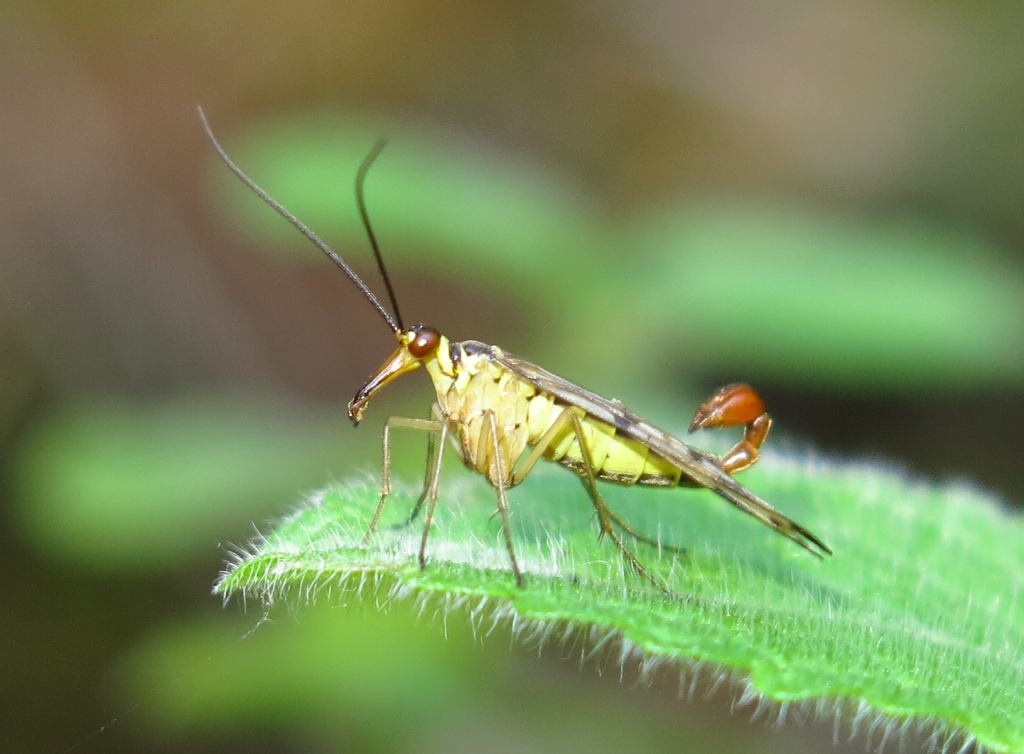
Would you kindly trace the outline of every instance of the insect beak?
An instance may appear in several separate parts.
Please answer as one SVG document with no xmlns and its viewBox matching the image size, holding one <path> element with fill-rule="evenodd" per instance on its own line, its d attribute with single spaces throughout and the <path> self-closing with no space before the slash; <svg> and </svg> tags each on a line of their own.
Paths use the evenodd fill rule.
<svg viewBox="0 0 1024 754">
<path fill-rule="evenodd" d="M 362 418 L 366 407 L 379 391 L 397 377 L 418 368 L 422 362 L 410 354 L 408 348 L 402 344 L 373 375 L 367 383 L 357 393 L 348 405 L 348 415 L 354 425 L 358 425 Z"/>
</svg>

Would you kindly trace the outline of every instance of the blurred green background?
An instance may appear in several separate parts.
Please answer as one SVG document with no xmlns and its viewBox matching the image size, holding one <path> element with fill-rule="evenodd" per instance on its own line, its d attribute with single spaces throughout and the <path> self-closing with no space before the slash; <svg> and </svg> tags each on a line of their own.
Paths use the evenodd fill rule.
<svg viewBox="0 0 1024 754">
<path fill-rule="evenodd" d="M 668 428 L 684 428 L 697 401 L 721 382 L 742 379 L 759 386 L 775 414 L 778 452 L 878 458 L 926 479 L 966 478 L 1018 504 L 1024 497 L 1019 458 L 1024 385 L 1024 67 L 1024 11 L 1019 3 L 610 3 L 79 3 L 12 1 L 0 11 L 0 254 L 0 588 L 1 750 L 17 752 L 620 751 L 819 751 L 833 748 L 832 722 L 774 728 L 730 712 L 730 692 L 697 682 L 697 700 L 679 701 L 679 674 L 669 669 L 639 688 L 632 667 L 620 682 L 614 646 L 578 667 L 579 647 L 513 648 L 504 627 L 479 642 L 456 620 L 443 625 L 400 604 L 385 615 L 343 597 L 314 609 L 222 607 L 209 590 L 227 555 L 312 489 L 336 479 L 377 472 L 380 427 L 387 414 L 425 415 L 431 398 L 425 379 L 409 378 L 387 391 L 355 432 L 343 406 L 393 346 L 387 329 L 341 274 L 229 176 L 203 138 L 193 108 L 202 103 L 221 140 L 252 176 L 326 237 L 380 290 L 353 206 L 352 176 L 377 135 L 392 139 L 369 179 L 368 202 L 408 322 L 426 320 L 454 337 L 492 341 L 633 407 Z M 420 475 L 422 438 L 400 438 L 400 474 Z"/>
</svg>

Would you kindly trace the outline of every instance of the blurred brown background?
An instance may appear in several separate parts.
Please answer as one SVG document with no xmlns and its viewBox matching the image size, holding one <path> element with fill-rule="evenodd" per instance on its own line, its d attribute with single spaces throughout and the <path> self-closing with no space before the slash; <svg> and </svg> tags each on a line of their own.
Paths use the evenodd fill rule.
<svg viewBox="0 0 1024 754">
<path fill-rule="evenodd" d="M 573 3 L 74 3 L 13 1 L 0 10 L 0 371 L 2 659 L 0 743 L 5 751 L 428 751 L 679 750 L 681 740 L 723 751 L 819 751 L 832 746 L 832 724 L 770 728 L 728 711 L 729 695 L 679 702 L 675 674 L 668 670 L 648 689 L 620 683 L 612 661 L 583 666 L 513 648 L 503 634 L 477 644 L 459 627 L 445 642 L 438 627 L 397 609 L 386 617 L 352 608 L 277 615 L 248 637 L 261 611 L 224 610 L 208 592 L 227 550 L 320 483 L 375 469 L 383 416 L 425 412 L 430 390 L 412 379 L 356 433 L 344 418 L 344 403 L 390 349 L 389 337 L 365 302 L 297 236 L 244 235 L 225 207 L 256 202 L 221 176 L 194 114 L 201 103 L 225 144 L 293 117 L 357 114 L 370 130 L 425 134 L 488 177 L 464 190 L 498 195 L 522 164 L 588 210 L 593 231 L 638 226 L 648 213 L 689 216 L 707 203 L 752 237 L 751 248 L 712 254 L 708 276 L 667 283 L 679 305 L 734 314 L 733 325 L 654 308 L 632 283 L 687 258 L 688 246 L 608 253 L 556 275 L 558 252 L 527 250 L 547 288 L 525 286 L 529 268 L 497 280 L 486 250 L 452 264 L 444 239 L 397 242 L 392 269 L 407 319 L 431 321 L 455 336 L 499 343 L 597 389 L 685 419 L 693 399 L 724 380 L 756 382 L 773 407 L 785 449 L 879 458 L 928 479 L 966 478 L 1019 504 L 1022 334 L 1019 300 L 1023 241 L 1024 8 L 1018 3 Z M 776 207 L 862 240 L 820 249 L 867 280 L 847 298 L 799 309 L 816 284 L 815 255 L 787 261 L 756 243 L 767 230 L 729 207 Z M 879 291 L 917 290 L 914 259 L 937 258 L 927 242 L 897 277 L 882 266 L 901 238 L 862 257 L 838 257 L 904 225 L 945 240 L 948 292 L 932 287 L 923 301 L 952 301 L 948 313 L 904 299 L 908 319 L 876 312 L 900 312 Z M 885 340 L 906 321 L 943 322 L 949 344 L 900 361 L 900 344 L 923 341 L 910 324 L 905 340 Z M 405 210 L 372 197 L 388 181 L 376 175 L 369 201 L 387 254 L 388 214 Z M 376 285 L 365 242 L 346 234 L 338 247 Z M 337 175 L 336 213 L 351 213 L 351 173 Z M 792 311 L 778 343 L 770 324 L 775 305 Z M 985 303 L 993 280 L 991 317 L 958 288 L 958 277 Z M 581 317 L 550 334 L 553 310 Z M 609 320 L 591 330 L 576 324 L 595 321 L 599 298 Z M 742 277 L 761 264 L 780 281 Z M 831 316 L 853 328 L 828 338 Z M 413 446 L 407 466 L 413 475 L 422 450 Z M 624 328 L 634 315 L 646 325 L 639 334 Z M 257 172 L 256 148 L 241 152 Z M 836 357 L 815 349 L 832 340 Z"/>
</svg>

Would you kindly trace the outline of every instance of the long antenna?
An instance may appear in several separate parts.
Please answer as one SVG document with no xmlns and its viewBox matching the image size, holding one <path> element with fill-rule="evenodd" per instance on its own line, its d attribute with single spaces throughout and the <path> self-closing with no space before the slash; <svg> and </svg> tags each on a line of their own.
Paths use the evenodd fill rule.
<svg viewBox="0 0 1024 754">
<path fill-rule="evenodd" d="M 377 297 L 349 265 L 329 246 L 305 224 L 273 198 L 242 171 L 228 155 L 216 138 L 201 107 L 196 107 L 204 132 L 222 160 L 241 182 L 275 211 L 290 223 L 343 271 L 360 290 L 384 319 L 393 332 L 401 332 L 400 322 L 397 318 L 397 306 L 394 317 L 383 305 Z M 380 253 L 375 240 L 370 229 L 360 189 L 358 196 L 360 210 L 382 273 L 384 269 Z M 379 144 L 360 168 L 360 177 L 364 176 L 369 164 L 384 145 Z M 385 273 L 384 277 L 393 305 L 395 299 L 389 281 Z M 361 179 L 357 179 L 358 186 Z"/>
<path fill-rule="evenodd" d="M 367 212 L 364 195 L 365 181 L 368 171 L 387 143 L 386 139 L 380 138 L 364 159 L 357 172 L 355 185 L 357 205 L 378 266 L 379 271 L 384 282 L 398 326 L 401 330 L 405 329 L 390 278 L 387 272 L 380 249 Z"/>
</svg>

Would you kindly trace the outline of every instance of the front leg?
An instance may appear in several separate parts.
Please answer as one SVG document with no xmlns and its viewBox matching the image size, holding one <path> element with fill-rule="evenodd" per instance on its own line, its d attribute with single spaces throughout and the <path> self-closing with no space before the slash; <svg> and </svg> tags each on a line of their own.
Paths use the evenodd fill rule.
<svg viewBox="0 0 1024 754">
<path fill-rule="evenodd" d="M 734 383 L 724 387 L 699 406 L 689 428 L 690 432 L 703 429 L 738 426 L 745 425 L 744 438 L 720 459 L 721 467 L 730 474 L 746 469 L 755 463 L 759 456 L 759 450 L 773 422 L 766 412 L 763 399 L 748 384 Z"/>
<path fill-rule="evenodd" d="M 440 436 L 437 446 L 430 444 L 424 489 L 414 508 L 409 520 L 413 519 L 426 500 L 428 505 L 427 516 L 422 538 L 419 558 L 421 567 L 425 567 L 425 548 L 436 502 L 444 442 L 448 432 L 448 424 L 441 420 L 428 420 L 394 416 L 387 419 L 382 435 L 383 443 L 383 455 L 381 489 L 379 502 L 363 541 L 364 546 L 368 543 L 377 528 L 391 489 L 390 476 L 391 454 L 390 435 L 392 428 L 405 428 L 428 432 Z"/>
</svg>

